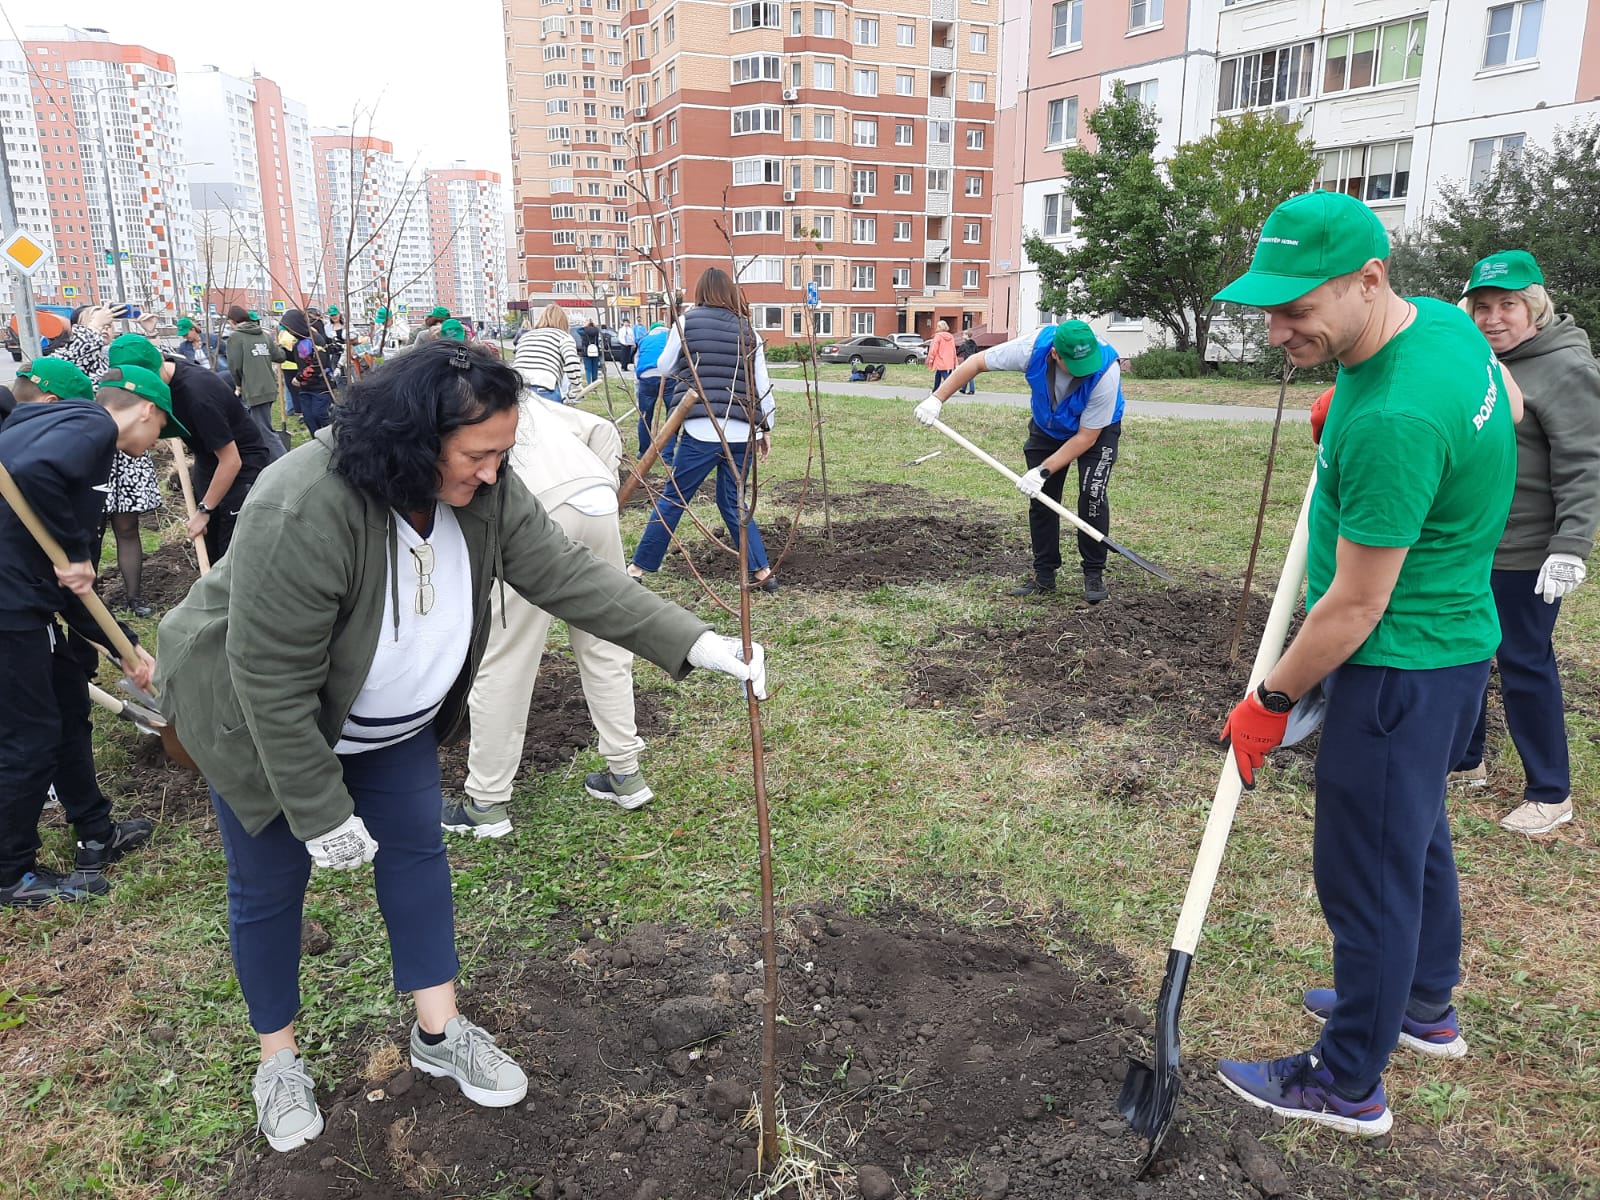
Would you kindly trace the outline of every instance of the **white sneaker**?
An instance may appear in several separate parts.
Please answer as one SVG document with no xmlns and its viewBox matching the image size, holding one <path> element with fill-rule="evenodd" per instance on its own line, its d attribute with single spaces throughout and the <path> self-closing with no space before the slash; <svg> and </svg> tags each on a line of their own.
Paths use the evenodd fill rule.
<svg viewBox="0 0 1600 1200">
<path fill-rule="evenodd" d="M 1524 803 L 1501 820 L 1500 825 L 1505 830 L 1526 835 L 1544 834 L 1573 819 L 1570 797 L 1557 804 L 1546 804 L 1534 802 Z"/>
<path fill-rule="evenodd" d="M 487 1031 L 457 1015 L 446 1024 L 443 1043 L 431 1046 L 422 1040 L 420 1024 L 413 1025 L 410 1047 L 411 1065 L 433 1076 L 454 1078 L 467 1099 L 487 1107 L 507 1107 L 525 1098 L 528 1084 L 527 1076 L 497 1044 Z"/>
<path fill-rule="evenodd" d="M 1462 770 L 1449 772 L 1447 776 L 1447 786 L 1452 787 L 1481 788 L 1487 786 L 1487 771 L 1485 763 L 1481 762 L 1476 766 Z"/>
<path fill-rule="evenodd" d="M 255 1075 L 253 1093 L 258 1115 L 257 1130 L 264 1135 L 272 1149 L 282 1152 L 295 1149 L 316 1138 L 324 1130 L 324 1119 L 315 1102 L 313 1084 L 302 1059 L 289 1049 L 283 1049 L 262 1062 Z"/>
</svg>

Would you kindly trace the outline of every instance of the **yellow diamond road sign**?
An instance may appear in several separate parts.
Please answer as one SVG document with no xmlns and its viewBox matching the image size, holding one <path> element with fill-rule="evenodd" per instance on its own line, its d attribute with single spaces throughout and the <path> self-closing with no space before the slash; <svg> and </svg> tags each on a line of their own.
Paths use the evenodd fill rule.
<svg viewBox="0 0 1600 1200">
<path fill-rule="evenodd" d="M 13 266 L 25 275 L 31 276 L 47 261 L 51 253 L 50 249 L 21 229 L 15 232 L 0 245 L 0 254 Z"/>
</svg>

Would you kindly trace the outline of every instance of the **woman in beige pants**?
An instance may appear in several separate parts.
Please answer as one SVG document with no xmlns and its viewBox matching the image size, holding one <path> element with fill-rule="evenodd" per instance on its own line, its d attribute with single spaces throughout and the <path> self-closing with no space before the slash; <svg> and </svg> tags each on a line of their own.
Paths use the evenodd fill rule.
<svg viewBox="0 0 1600 1200">
<path fill-rule="evenodd" d="M 510 832 L 509 802 L 522 751 L 530 701 L 552 617 L 513 593 L 496 590 L 494 603 L 505 602 L 504 623 L 495 615 L 487 648 L 470 696 L 471 730 L 465 800 L 446 803 L 441 823 L 447 831 L 495 838 Z M 620 570 L 624 566 L 616 493 L 622 442 L 614 425 L 583 410 L 553 403 L 525 389 L 510 467 L 570 538 Z M 635 810 L 653 797 L 638 765 L 645 744 L 636 732 L 631 653 L 573 627 L 568 630 L 586 701 L 608 769 L 585 776 L 588 794 Z"/>
</svg>

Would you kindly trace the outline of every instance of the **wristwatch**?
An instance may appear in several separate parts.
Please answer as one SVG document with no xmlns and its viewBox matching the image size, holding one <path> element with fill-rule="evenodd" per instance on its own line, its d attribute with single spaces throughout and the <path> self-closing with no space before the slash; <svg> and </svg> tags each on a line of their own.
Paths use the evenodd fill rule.
<svg viewBox="0 0 1600 1200">
<path fill-rule="evenodd" d="M 1038 469 L 1041 481 L 1047 480 L 1053 473 L 1049 466 L 1041 465 Z"/>
<path fill-rule="evenodd" d="M 1259 701 L 1267 711 L 1276 714 L 1286 714 L 1294 708 L 1294 700 L 1284 692 L 1267 690 L 1264 680 L 1258 687 L 1256 694 Z"/>
<path fill-rule="evenodd" d="M 203 500 L 196 502 L 196 512 L 211 515 L 215 510 Z"/>
</svg>

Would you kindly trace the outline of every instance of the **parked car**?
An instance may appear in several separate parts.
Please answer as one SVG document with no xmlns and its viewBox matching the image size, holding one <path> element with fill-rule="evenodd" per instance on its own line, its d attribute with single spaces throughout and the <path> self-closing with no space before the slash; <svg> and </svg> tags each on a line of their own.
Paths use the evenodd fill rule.
<svg viewBox="0 0 1600 1200">
<path fill-rule="evenodd" d="M 824 346 L 819 355 L 820 361 L 827 363 L 848 363 L 855 367 L 865 363 L 892 363 L 915 364 L 925 360 L 926 352 L 922 347 L 912 347 L 898 344 L 889 338 L 870 335 L 864 335 Z"/>
<path fill-rule="evenodd" d="M 914 333 L 899 333 L 892 336 L 896 345 L 910 349 L 920 349 L 925 355 L 927 347 L 927 339 Z"/>
</svg>

